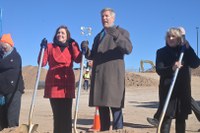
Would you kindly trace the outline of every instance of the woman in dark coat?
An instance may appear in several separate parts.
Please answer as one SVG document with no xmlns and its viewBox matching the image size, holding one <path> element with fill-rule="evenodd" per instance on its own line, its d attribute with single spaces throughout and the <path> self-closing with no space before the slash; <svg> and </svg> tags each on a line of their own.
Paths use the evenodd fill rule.
<svg viewBox="0 0 200 133">
<path fill-rule="evenodd" d="M 54 120 L 54 129 L 53 133 L 71 133 L 72 131 L 72 101 L 74 97 L 75 99 L 75 77 L 73 69 L 73 62 L 80 63 L 81 61 L 82 54 L 76 41 L 71 38 L 70 33 L 67 27 L 65 26 L 61 26 L 57 28 L 53 41 L 53 43 L 46 44 L 41 42 L 41 46 L 46 48 L 44 52 L 44 56 L 42 64 L 42 66 L 46 66 L 48 62 L 49 68 L 46 77 L 45 84 L 45 88 L 44 97 L 50 99 L 50 103 L 52 108 Z M 38 59 L 39 60 L 40 59 L 40 55 Z"/>
<path fill-rule="evenodd" d="M 162 48 L 157 50 L 156 63 L 156 70 L 160 77 L 159 91 L 160 107 L 161 108 L 163 108 L 174 75 L 175 69 L 180 68 L 175 84 L 173 91 L 167 110 L 161 129 L 161 133 L 169 133 L 172 119 L 175 118 L 176 120 L 176 133 L 185 133 L 185 128 L 186 126 L 185 121 L 188 117 L 188 114 L 191 114 L 191 79 L 190 68 L 196 68 L 200 65 L 200 61 L 198 57 L 195 53 L 194 51 L 187 41 L 182 42 L 182 33 L 180 29 L 178 28 L 171 28 L 167 31 L 166 38 L 166 44 L 167 45 Z M 185 50 L 184 55 L 182 62 L 178 62 L 181 51 L 181 50 L 184 44 L 186 48 Z"/>
<path fill-rule="evenodd" d="M 0 105 L 0 131 L 4 129 L 5 128 L 18 126 L 19 124 L 19 119 L 21 103 L 21 98 L 22 94 L 24 91 L 24 83 L 23 81 L 21 68 L 22 62 L 21 57 L 14 47 L 14 43 L 13 42 L 10 34 L 5 34 L 1 37 L 0 42 L 1 55 L 0 62 L 0 96 L 1 98 L 5 97 L 5 103 L 4 105 Z"/>
</svg>

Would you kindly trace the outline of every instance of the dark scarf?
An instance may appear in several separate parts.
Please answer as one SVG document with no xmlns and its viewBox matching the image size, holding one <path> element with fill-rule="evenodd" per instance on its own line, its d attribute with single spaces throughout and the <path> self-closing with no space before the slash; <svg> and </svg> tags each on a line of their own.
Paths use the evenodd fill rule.
<svg viewBox="0 0 200 133">
<path fill-rule="evenodd" d="M 70 38 L 71 39 L 69 39 L 64 43 L 61 42 L 56 39 L 54 41 L 53 45 L 59 46 L 59 47 L 62 53 L 64 50 L 64 49 L 70 45 L 71 45 L 71 44 L 74 40 Z"/>
<path fill-rule="evenodd" d="M 178 60 L 181 53 L 182 46 L 180 45 L 179 45 L 175 47 L 171 47 L 167 45 L 168 52 L 175 57 L 176 57 L 176 60 Z"/>
</svg>

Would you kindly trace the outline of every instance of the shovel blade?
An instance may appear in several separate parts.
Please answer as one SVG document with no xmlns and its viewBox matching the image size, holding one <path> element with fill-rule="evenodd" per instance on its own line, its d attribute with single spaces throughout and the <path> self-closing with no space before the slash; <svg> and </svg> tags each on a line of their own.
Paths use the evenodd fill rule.
<svg viewBox="0 0 200 133">
<path fill-rule="evenodd" d="M 20 133 L 32 133 L 37 132 L 37 129 L 39 125 L 37 124 L 25 125 L 27 124 L 24 124 L 20 125 L 19 129 L 20 127 Z"/>
</svg>

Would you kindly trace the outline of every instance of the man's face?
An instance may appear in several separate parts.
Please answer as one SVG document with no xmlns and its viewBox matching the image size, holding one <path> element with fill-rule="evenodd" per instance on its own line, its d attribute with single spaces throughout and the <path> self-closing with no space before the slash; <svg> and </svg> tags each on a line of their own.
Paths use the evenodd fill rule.
<svg viewBox="0 0 200 133">
<path fill-rule="evenodd" d="M 111 15 L 110 11 L 106 11 L 104 12 L 103 13 L 101 17 L 102 20 L 102 24 L 105 29 L 106 28 L 111 27 L 114 23 L 115 19 L 114 16 Z"/>
<path fill-rule="evenodd" d="M 8 52 L 10 49 L 10 45 L 6 43 L 0 42 L 0 48 L 2 52 Z"/>
</svg>

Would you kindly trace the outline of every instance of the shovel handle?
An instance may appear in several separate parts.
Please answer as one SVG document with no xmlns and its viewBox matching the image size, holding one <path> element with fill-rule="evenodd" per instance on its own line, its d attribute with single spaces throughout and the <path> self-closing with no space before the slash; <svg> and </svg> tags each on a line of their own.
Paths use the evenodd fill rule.
<svg viewBox="0 0 200 133">
<path fill-rule="evenodd" d="M 35 100 L 37 92 L 39 82 L 41 69 L 42 65 L 43 58 L 44 54 L 45 48 L 43 48 L 41 49 L 40 62 L 39 63 L 37 72 L 35 85 L 33 94 L 32 98 L 31 107 L 30 105 L 29 119 L 29 126 L 30 126 L 32 122 L 32 118 L 35 102 Z"/>
<path fill-rule="evenodd" d="M 74 119 L 74 126 L 73 124 L 74 128 L 74 132 L 77 133 L 78 133 L 77 130 L 77 126 L 76 128 L 77 122 L 78 111 L 79 105 L 80 95 L 82 84 L 82 80 L 83 74 L 84 64 L 85 56 L 86 55 L 82 54 L 82 58 L 81 67 L 80 71 L 79 84 L 77 92 L 76 104 L 75 108 Z"/>
</svg>

